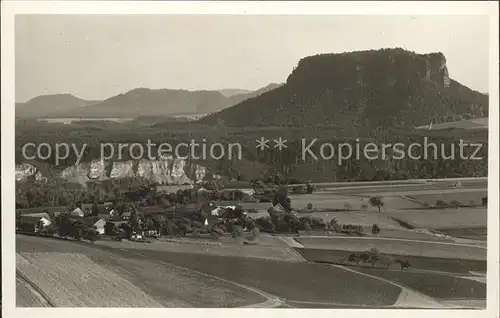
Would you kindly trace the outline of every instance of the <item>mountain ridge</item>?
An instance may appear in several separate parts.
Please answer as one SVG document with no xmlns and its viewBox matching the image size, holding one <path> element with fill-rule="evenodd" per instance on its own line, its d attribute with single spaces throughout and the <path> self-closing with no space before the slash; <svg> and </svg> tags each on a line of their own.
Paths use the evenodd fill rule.
<svg viewBox="0 0 500 318">
<path fill-rule="evenodd" d="M 203 90 L 191 91 L 183 89 L 152 89 L 140 87 L 108 98 L 101 101 L 88 101 L 69 94 L 54 94 L 37 96 L 24 103 L 16 103 L 16 117 L 22 118 L 71 117 L 87 117 L 92 118 L 115 117 L 121 118 L 127 117 L 172 115 L 181 114 L 195 114 L 216 112 L 240 102 L 248 98 L 252 98 L 279 86 L 280 84 L 272 83 L 258 90 L 245 93 L 240 93 L 247 90 L 230 89 L 225 91 L 226 95 L 231 90 L 230 96 L 225 96 L 221 90 Z"/>
<path fill-rule="evenodd" d="M 28 117 L 49 116 L 58 114 L 58 113 L 76 109 L 97 103 L 100 101 L 89 100 L 85 100 L 68 93 L 64 93 L 62 94 L 53 94 L 37 96 L 23 103 L 16 103 L 15 107 L 16 117 Z"/>
</svg>

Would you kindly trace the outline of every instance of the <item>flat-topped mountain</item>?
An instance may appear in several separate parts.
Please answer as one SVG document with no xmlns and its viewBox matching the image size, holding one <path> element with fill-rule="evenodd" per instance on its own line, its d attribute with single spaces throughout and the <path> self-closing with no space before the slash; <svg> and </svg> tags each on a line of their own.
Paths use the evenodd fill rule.
<svg viewBox="0 0 500 318">
<path fill-rule="evenodd" d="M 488 96 L 472 90 L 451 79 L 446 64 L 446 58 L 442 53 L 418 54 L 401 49 L 385 49 L 337 54 L 322 54 L 301 59 L 284 85 L 254 98 L 249 98 L 234 106 L 201 119 L 201 123 L 211 124 L 222 121 L 225 125 L 240 126 L 302 126 L 333 125 L 367 127 L 371 126 L 396 127 L 413 127 L 426 124 L 484 117 L 488 117 Z"/>
</svg>

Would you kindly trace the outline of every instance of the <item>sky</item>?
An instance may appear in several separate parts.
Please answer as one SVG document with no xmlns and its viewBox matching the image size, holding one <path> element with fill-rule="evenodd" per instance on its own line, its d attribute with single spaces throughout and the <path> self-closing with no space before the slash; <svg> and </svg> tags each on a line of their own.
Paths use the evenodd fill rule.
<svg viewBox="0 0 500 318">
<path fill-rule="evenodd" d="M 87 100 L 102 100 L 138 87 L 198 90 L 214 90 L 228 88 L 257 89 L 271 83 L 283 83 L 301 58 L 316 54 L 399 47 L 420 53 L 442 52 L 446 57 L 450 77 L 475 90 L 488 93 L 489 61 L 489 18 L 485 16 L 369 16 L 267 15 L 263 16 L 219 15 L 17 15 L 15 25 L 15 66 L 16 102 L 24 102 L 39 95 L 68 93 Z"/>
</svg>

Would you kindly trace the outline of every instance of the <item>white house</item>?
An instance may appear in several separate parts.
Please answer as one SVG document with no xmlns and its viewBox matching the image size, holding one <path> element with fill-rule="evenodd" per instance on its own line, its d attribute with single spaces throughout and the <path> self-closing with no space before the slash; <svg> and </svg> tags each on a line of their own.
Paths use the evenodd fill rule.
<svg viewBox="0 0 500 318">
<path fill-rule="evenodd" d="M 240 189 L 240 191 L 250 196 L 254 195 L 255 194 L 255 190 L 253 189 Z"/>
<path fill-rule="evenodd" d="M 221 207 L 217 207 L 211 211 L 211 215 L 214 216 L 220 216 L 222 214 L 223 210 L 223 208 Z"/>
<path fill-rule="evenodd" d="M 286 212 L 285 208 L 278 202 L 278 203 L 273 206 L 273 209 L 278 212 Z"/>
<path fill-rule="evenodd" d="M 72 217 L 73 216 L 84 217 L 85 213 L 84 215 L 84 212 L 78 207 L 76 208 L 70 213 Z"/>
<path fill-rule="evenodd" d="M 106 220 L 102 219 L 97 220 L 93 225 L 95 228 L 101 235 L 105 233 L 105 228 Z"/>
</svg>

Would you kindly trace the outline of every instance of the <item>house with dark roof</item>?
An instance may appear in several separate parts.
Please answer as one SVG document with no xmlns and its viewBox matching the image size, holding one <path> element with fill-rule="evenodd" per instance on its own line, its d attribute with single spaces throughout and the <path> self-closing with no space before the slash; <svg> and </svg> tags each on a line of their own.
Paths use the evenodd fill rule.
<svg viewBox="0 0 500 318">
<path fill-rule="evenodd" d="M 37 232 L 42 228 L 51 224 L 50 216 L 49 218 L 48 218 L 44 216 L 37 216 L 21 215 L 21 217 L 16 220 L 16 230 L 24 231 L 29 232 L 35 233 Z"/>
<path fill-rule="evenodd" d="M 125 233 L 130 232 L 130 234 L 132 230 L 131 228 L 127 221 L 107 221 L 104 226 L 104 232 L 106 235 L 113 236 L 117 235 L 117 234 L 125 232 Z"/>
<path fill-rule="evenodd" d="M 132 216 L 132 215 L 131 211 L 124 211 L 120 216 L 122 220 L 129 220 Z"/>
</svg>

